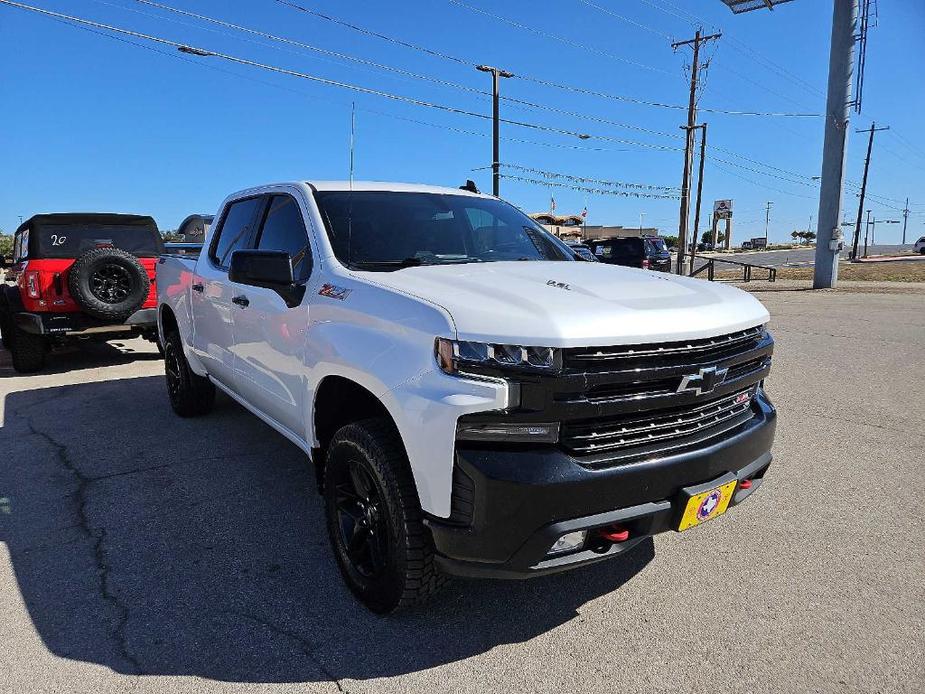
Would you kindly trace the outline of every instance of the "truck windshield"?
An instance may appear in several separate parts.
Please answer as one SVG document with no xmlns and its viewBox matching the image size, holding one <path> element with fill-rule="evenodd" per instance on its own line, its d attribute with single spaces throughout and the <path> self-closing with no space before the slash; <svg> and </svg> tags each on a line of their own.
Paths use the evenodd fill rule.
<svg viewBox="0 0 925 694">
<path fill-rule="evenodd" d="M 574 261 L 573 256 L 564 245 L 513 206 L 496 199 L 447 194 L 376 191 L 318 191 L 315 195 L 334 253 L 340 262 L 355 269 L 386 271 L 419 265 L 507 261 Z"/>
</svg>

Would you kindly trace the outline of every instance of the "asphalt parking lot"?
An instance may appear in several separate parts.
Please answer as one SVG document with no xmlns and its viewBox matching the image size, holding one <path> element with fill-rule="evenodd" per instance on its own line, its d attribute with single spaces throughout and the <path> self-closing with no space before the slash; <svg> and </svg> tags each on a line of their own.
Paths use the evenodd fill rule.
<svg viewBox="0 0 925 694">
<path fill-rule="evenodd" d="M 759 493 L 728 515 L 688 533 L 663 535 L 621 559 L 565 574 L 518 583 L 455 581 L 425 608 L 394 618 L 376 618 L 352 601 L 329 556 L 319 499 L 300 451 L 226 398 L 203 420 L 179 420 L 169 410 L 159 361 L 149 343 L 134 341 L 59 355 L 44 374 L 19 378 L 0 354 L 0 689 L 5 692 L 347 691 L 352 692 L 512 691 L 557 692 L 923 692 L 925 683 L 925 295 L 760 290 L 778 342 L 769 390 L 780 412 L 774 465 Z"/>
</svg>

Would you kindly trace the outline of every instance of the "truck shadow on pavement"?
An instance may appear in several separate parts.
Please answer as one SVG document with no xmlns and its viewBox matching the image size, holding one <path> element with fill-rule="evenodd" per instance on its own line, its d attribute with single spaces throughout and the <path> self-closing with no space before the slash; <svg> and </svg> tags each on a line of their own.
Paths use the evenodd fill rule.
<svg viewBox="0 0 925 694">
<path fill-rule="evenodd" d="M 215 412 L 200 420 L 181 420 L 169 410 L 162 377 L 144 377 L 16 392 L 6 395 L 0 440 L 5 462 L 0 468 L 0 540 L 7 545 L 23 602 L 44 645 L 59 657 L 101 664 L 125 674 L 189 675 L 235 682 L 295 682 L 377 678 L 419 671 L 481 654 L 498 645 L 524 642 L 576 618 L 581 605 L 613 591 L 641 571 L 655 555 L 651 539 L 622 558 L 561 575 L 520 582 L 454 581 L 426 605 L 400 616 L 380 619 L 357 604 L 343 585 L 328 548 L 321 501 L 302 452 L 226 398 L 219 398 Z"/>
</svg>

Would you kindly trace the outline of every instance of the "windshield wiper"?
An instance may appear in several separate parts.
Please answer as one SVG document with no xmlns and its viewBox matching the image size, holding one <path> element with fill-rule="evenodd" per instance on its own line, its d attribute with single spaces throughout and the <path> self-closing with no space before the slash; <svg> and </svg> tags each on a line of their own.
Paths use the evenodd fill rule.
<svg viewBox="0 0 925 694">
<path fill-rule="evenodd" d="M 409 257 L 402 260 L 384 260 L 362 261 L 354 261 L 350 263 L 351 266 L 359 268 L 382 267 L 400 269 L 410 267 L 435 264 L 431 262 L 426 262 L 418 257 Z"/>
</svg>

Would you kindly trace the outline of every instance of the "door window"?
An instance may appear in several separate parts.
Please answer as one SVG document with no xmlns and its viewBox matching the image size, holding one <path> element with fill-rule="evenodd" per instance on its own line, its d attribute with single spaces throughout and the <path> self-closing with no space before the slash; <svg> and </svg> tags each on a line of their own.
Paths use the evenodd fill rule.
<svg viewBox="0 0 925 694">
<path fill-rule="evenodd" d="M 270 199 L 266 214 L 259 236 L 256 248 L 262 250 L 287 251 L 292 259 L 293 276 L 297 282 L 307 280 L 311 271 L 311 255 L 307 231 L 297 201 L 290 195 L 274 195 Z"/>
<path fill-rule="evenodd" d="M 234 251 L 247 248 L 250 240 L 257 212 L 263 201 L 263 197 L 255 197 L 232 203 L 226 212 L 220 228 L 216 231 L 217 236 L 212 246 L 211 260 L 225 270 L 229 266 L 231 255 Z"/>
</svg>

